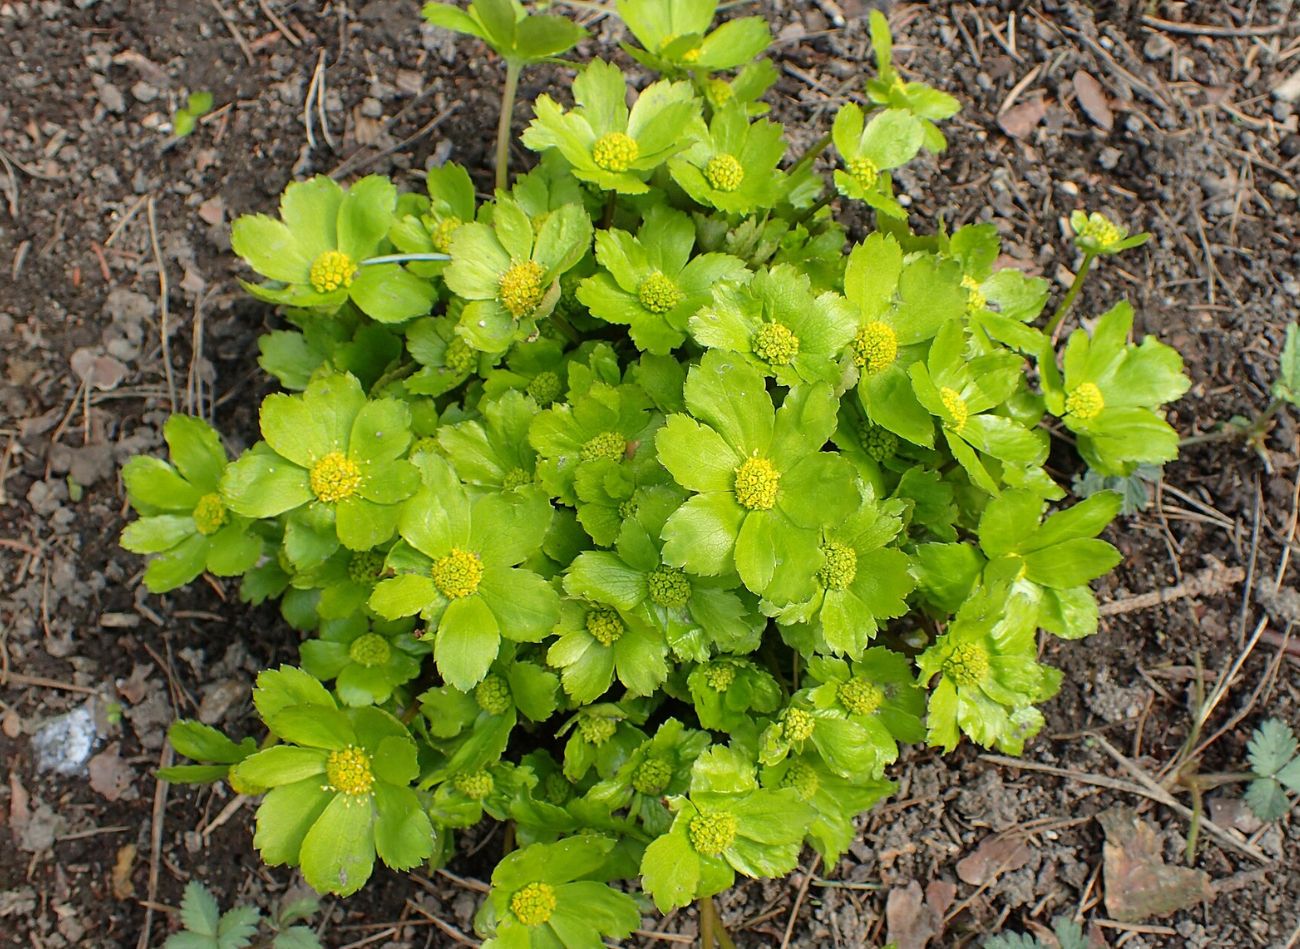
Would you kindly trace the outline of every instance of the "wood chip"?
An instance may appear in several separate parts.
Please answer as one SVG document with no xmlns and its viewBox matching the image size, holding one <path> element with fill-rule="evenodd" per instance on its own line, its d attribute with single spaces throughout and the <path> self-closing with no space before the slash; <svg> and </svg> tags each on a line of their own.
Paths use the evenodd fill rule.
<svg viewBox="0 0 1300 949">
<path fill-rule="evenodd" d="M 120 901 L 131 899 L 136 895 L 131 877 L 137 851 L 135 844 L 126 844 L 119 849 L 111 873 L 111 887 L 114 898 Z"/>
<path fill-rule="evenodd" d="M 1099 81 L 1085 70 L 1077 70 L 1073 76 L 1073 86 L 1080 106 L 1091 121 L 1099 127 L 1108 132 L 1112 130 L 1114 125 L 1114 115 L 1104 90 Z"/>
<path fill-rule="evenodd" d="M 1001 874 L 1019 869 L 1027 864 L 1032 855 L 1032 851 L 1022 838 L 997 835 L 993 835 L 985 838 L 973 852 L 959 861 L 956 867 L 958 875 L 962 881 L 974 886 L 981 886 L 991 883 Z"/>
<path fill-rule="evenodd" d="M 1025 140 L 1046 115 L 1047 106 L 1042 94 L 1037 94 L 999 114 L 997 120 L 999 126 L 1009 137 Z"/>
<path fill-rule="evenodd" d="M 1162 844 L 1153 827 L 1138 818 L 1133 808 L 1118 806 L 1097 815 L 1105 833 L 1103 852 L 1105 883 L 1105 904 L 1108 914 L 1116 921 L 1134 923 L 1154 917 L 1164 917 L 1213 898 L 1214 891 L 1206 871 L 1166 864 L 1162 855 Z"/>
<path fill-rule="evenodd" d="M 919 883 L 914 880 L 906 887 L 895 887 L 890 890 L 886 904 L 887 940 L 899 949 L 925 949 L 931 940 L 940 934 L 943 927 L 942 916 L 924 901 L 923 892 Z"/>
</svg>

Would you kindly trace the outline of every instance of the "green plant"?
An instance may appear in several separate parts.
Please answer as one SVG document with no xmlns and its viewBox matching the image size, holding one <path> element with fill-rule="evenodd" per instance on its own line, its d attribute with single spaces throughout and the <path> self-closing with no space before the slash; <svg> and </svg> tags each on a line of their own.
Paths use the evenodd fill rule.
<svg viewBox="0 0 1300 949">
<path fill-rule="evenodd" d="M 1060 916 L 1054 919 L 1052 933 L 1055 937 L 1055 943 L 1046 943 L 1032 936 L 1024 934 L 1001 934 L 990 938 L 983 943 L 984 949 L 1088 949 L 1092 945 L 1080 925 L 1068 917 Z"/>
<path fill-rule="evenodd" d="M 298 924 L 318 912 L 319 902 L 315 896 L 286 896 L 267 920 L 263 920 L 259 909 L 254 906 L 238 906 L 222 914 L 212 893 L 201 883 L 193 880 L 186 885 L 180 911 L 183 931 L 169 936 L 163 949 L 243 949 L 252 945 L 260 949 L 323 949 L 312 928 Z M 267 935 L 258 936 L 259 925 L 264 921 L 270 931 Z"/>
<path fill-rule="evenodd" d="M 1279 719 L 1273 718 L 1265 721 L 1255 729 L 1248 745 L 1248 755 L 1251 768 L 1250 782 L 1246 789 L 1245 800 L 1252 811 L 1262 820 L 1270 821 L 1279 819 L 1289 812 L 1291 805 L 1286 792 L 1300 793 L 1300 756 L 1297 752 L 1297 741 L 1290 727 Z"/>
<path fill-rule="evenodd" d="M 187 98 L 185 106 L 178 108 L 174 114 L 172 123 L 173 133 L 177 139 L 186 137 L 193 132 L 198 120 L 209 112 L 213 105 L 213 96 L 211 92 L 201 91 L 190 94 Z"/>
<path fill-rule="evenodd" d="M 284 309 L 289 326 L 262 338 L 262 365 L 289 389 L 262 402 L 259 442 L 231 463 L 196 419 L 176 426 L 206 433 L 201 487 L 181 444 L 172 444 L 176 470 L 150 459 L 130 467 L 186 489 L 151 493 L 127 478 L 140 518 L 123 538 L 168 565 L 173 538 L 201 549 L 199 502 L 215 476 L 223 528 L 248 538 L 241 595 L 252 603 L 278 597 L 284 618 L 307 635 L 301 665 L 261 673 L 254 702 L 271 735 L 260 750 L 187 722 L 172 729 L 175 748 L 198 762 L 165 772 L 173 780 L 229 780 L 246 793 L 263 793 L 255 842 L 268 863 L 298 865 L 315 888 L 346 895 L 363 886 L 377 859 L 397 869 L 451 858 L 456 832 L 487 816 L 511 823 L 519 850 L 502 857 L 477 923 L 489 946 L 594 947 L 637 926 L 636 901 L 608 883 L 634 880 L 664 912 L 699 899 L 706 924 L 717 923 L 708 899 L 741 876 L 783 876 L 808 842 L 831 864 L 853 839 L 853 817 L 892 791 L 886 772 L 906 742 L 952 749 L 963 737 L 1016 754 L 1039 729 L 1062 674 L 1041 661 L 1040 631 L 1071 640 L 1097 631 L 1097 605 L 1087 585 L 1120 559 L 1099 535 L 1121 507 L 1113 491 L 1052 511 L 1066 494 L 1044 468 L 1053 427 L 1068 428 L 1094 469 L 1120 479 L 1177 452 L 1160 407 L 1187 389 L 1178 354 L 1150 338 L 1131 344 L 1132 311 L 1121 304 L 1069 338 L 1063 361 L 1038 322 L 1050 293 L 1046 281 L 996 267 L 999 235 L 988 223 L 925 235 L 912 232 L 888 171 L 944 141 L 933 123 L 954 110 L 949 97 L 893 73 L 884 18 L 871 20 L 882 74 L 806 155 L 788 162 L 782 127 L 759 117 L 766 71 L 751 61 L 769 34 L 745 19 L 713 29 L 710 1 L 623 2 L 638 60 L 664 72 L 628 105 L 628 78 L 601 60 L 579 71 L 571 109 L 543 96 L 523 137 L 539 164 L 479 205 L 468 172 L 452 166 L 428 172 L 426 194 L 403 194 L 375 175 L 342 189 L 322 177 L 286 188 L 279 219 L 251 215 L 234 223 L 234 248 L 266 280 L 248 289 Z M 475 0 L 469 13 L 434 4 L 430 18 L 487 37 L 509 61 L 527 22 L 518 6 Z M 850 246 L 829 205 L 837 194 L 874 210 L 879 228 Z M 212 564 L 194 553 L 178 566 L 146 570 L 145 585 L 162 592 Z M 1112 252 L 1133 239 L 1089 232 L 1084 255 Z M 833 187 L 816 171 L 816 158 L 833 143 L 840 154 Z"/>
</svg>

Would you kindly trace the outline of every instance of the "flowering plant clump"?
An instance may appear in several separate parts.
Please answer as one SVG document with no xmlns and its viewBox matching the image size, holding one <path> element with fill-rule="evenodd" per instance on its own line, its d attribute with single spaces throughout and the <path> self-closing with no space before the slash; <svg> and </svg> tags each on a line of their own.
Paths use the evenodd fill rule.
<svg viewBox="0 0 1300 949">
<path fill-rule="evenodd" d="M 476 924 L 488 947 L 596 947 L 629 935 L 651 903 L 666 912 L 750 878 L 786 875 L 807 843 L 831 865 L 854 840 L 854 817 L 890 793 L 902 745 L 922 742 L 948 752 L 964 739 L 1015 754 L 1036 734 L 1062 674 L 1043 662 L 1043 638 L 1093 635 L 1099 611 L 1088 585 L 1120 560 L 1100 534 L 1121 508 L 1110 491 L 1073 504 L 1045 466 L 1052 434 L 1073 445 L 1098 477 L 1121 478 L 1173 459 L 1179 442 L 1163 411 L 1189 387 L 1178 353 L 1149 337 L 1133 343 L 1133 311 L 1125 302 L 1053 343 L 1079 282 L 1046 321 L 1047 281 L 996 266 L 1000 237 L 989 223 L 916 234 L 890 171 L 946 144 L 935 123 L 955 112 L 955 99 L 894 72 L 885 18 L 871 16 L 878 74 L 806 156 L 790 156 L 783 127 L 759 116 L 773 70 L 757 57 L 771 34 L 752 17 L 714 26 L 712 0 L 618 0 L 642 67 L 635 96 L 621 68 L 601 59 L 577 70 L 571 106 L 540 96 L 523 141 L 538 163 L 479 204 L 469 169 L 436 167 L 418 195 L 371 175 L 345 189 L 322 177 L 288 186 L 279 213 L 236 220 L 233 247 L 264 280 L 249 289 L 285 309 L 288 326 L 263 337 L 262 364 L 288 389 L 263 400 L 257 442 L 232 462 L 206 423 L 177 415 L 165 427 L 172 462 L 137 457 L 123 471 L 137 519 L 122 534 L 125 547 L 151 556 L 143 582 L 159 594 L 208 573 L 243 577 L 244 600 L 278 598 L 286 620 L 306 634 L 300 662 L 260 676 L 255 707 L 275 739 L 258 750 L 196 723 L 178 724 L 172 743 L 195 762 L 166 770 L 169 781 L 224 781 L 261 798 L 255 843 L 268 863 L 297 865 L 318 890 L 347 895 L 364 884 L 377 859 L 397 870 L 451 859 L 458 831 L 488 817 L 514 825 Z M 555 16 L 528 17 L 514 0 L 475 0 L 469 10 L 431 3 L 430 20 L 483 38 L 507 60 L 508 73 L 568 48 L 582 33 Z M 1090 264 L 1142 242 L 1098 213 L 1075 216 L 1081 279 Z M 848 239 L 833 216 L 834 205 L 864 205 L 880 229 Z"/>
</svg>

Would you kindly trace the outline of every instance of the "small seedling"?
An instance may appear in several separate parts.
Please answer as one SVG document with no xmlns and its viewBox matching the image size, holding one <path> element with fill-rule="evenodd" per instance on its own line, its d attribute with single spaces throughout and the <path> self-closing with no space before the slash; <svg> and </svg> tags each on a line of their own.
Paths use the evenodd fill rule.
<svg viewBox="0 0 1300 949">
<path fill-rule="evenodd" d="M 223 913 L 209 890 L 200 881 L 190 881 L 186 886 L 180 911 L 183 931 L 169 936 L 163 949 L 244 949 L 253 945 L 257 949 L 323 949 L 312 928 L 296 924 L 310 917 L 319 910 L 319 900 L 311 895 L 284 899 L 268 919 L 263 920 L 259 908 L 252 906 L 240 906 Z M 260 924 L 265 924 L 269 932 L 259 937 L 258 932 Z"/>
<path fill-rule="evenodd" d="M 1055 945 L 1047 944 L 1036 938 L 1026 934 L 999 934 L 983 942 L 984 949 L 1090 949 L 1091 944 L 1085 935 L 1082 927 L 1075 921 L 1065 916 L 1060 916 L 1053 921 L 1053 934 L 1056 940 Z"/>
<path fill-rule="evenodd" d="M 1297 753 L 1297 741 L 1290 727 L 1279 719 L 1273 718 L 1265 721 L 1255 730 L 1248 744 L 1248 755 L 1253 777 L 1246 790 L 1245 801 L 1257 817 L 1265 821 L 1277 820 L 1287 813 L 1292 805 L 1287 793 L 1300 794 L 1300 757 Z"/>
<path fill-rule="evenodd" d="M 174 115 L 172 123 L 174 136 L 179 139 L 186 137 L 193 132 L 198 120 L 212 109 L 213 103 L 213 96 L 211 92 L 201 91 L 190 94 L 187 98 L 186 105 L 178 109 Z"/>
</svg>

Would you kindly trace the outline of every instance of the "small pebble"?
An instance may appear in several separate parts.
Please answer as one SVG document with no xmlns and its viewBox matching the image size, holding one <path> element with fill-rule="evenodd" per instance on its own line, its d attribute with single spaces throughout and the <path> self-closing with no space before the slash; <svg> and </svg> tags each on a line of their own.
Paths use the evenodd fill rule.
<svg viewBox="0 0 1300 949">
<path fill-rule="evenodd" d="M 1122 157 L 1122 153 L 1119 149 L 1109 146 L 1101 150 L 1098 160 L 1102 168 L 1106 170 L 1114 170 L 1118 165 Z"/>
<path fill-rule="evenodd" d="M 131 93 L 136 100 L 142 103 L 150 103 L 157 99 L 159 92 L 156 88 L 144 80 L 139 80 L 131 88 Z"/>
</svg>

